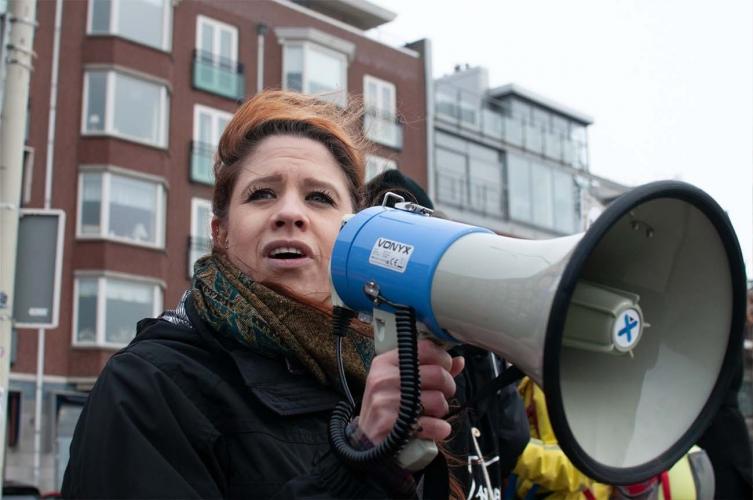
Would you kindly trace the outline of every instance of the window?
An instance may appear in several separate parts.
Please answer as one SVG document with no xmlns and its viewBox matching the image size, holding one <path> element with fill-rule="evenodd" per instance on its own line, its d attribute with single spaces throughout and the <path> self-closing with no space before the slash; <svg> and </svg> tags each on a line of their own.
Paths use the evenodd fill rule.
<svg viewBox="0 0 753 500">
<path fill-rule="evenodd" d="M 530 165 L 531 171 L 533 216 L 532 221 L 535 225 L 548 228 L 554 228 L 554 207 L 552 177 L 552 168 L 534 161 Z"/>
<path fill-rule="evenodd" d="M 142 278 L 124 278 L 108 275 L 91 275 L 87 273 L 76 276 L 74 284 L 74 333 L 73 344 L 77 346 L 96 346 L 120 348 L 132 340 L 136 332 L 136 323 L 140 318 L 155 317 L 162 310 L 162 288 L 158 282 Z"/>
<path fill-rule="evenodd" d="M 516 154 L 508 153 L 507 158 L 508 179 L 509 193 L 509 214 L 511 219 L 526 222 L 532 222 L 531 193 L 531 180 L 529 163 L 526 159 Z"/>
<path fill-rule="evenodd" d="M 226 64 L 233 66 L 238 59 L 238 31 L 236 27 L 199 15 L 197 19 L 196 44 L 196 48 L 202 53 L 203 57 L 211 58 L 218 64 Z"/>
<path fill-rule="evenodd" d="M 466 159 L 465 155 L 452 151 L 441 148 L 435 148 L 437 201 L 460 207 L 466 205 L 467 195 L 467 174 Z"/>
<path fill-rule="evenodd" d="M 159 49 L 169 51 L 171 47 L 172 7 L 172 0 L 90 0 L 88 18 L 88 33 L 94 35 L 100 34 L 115 35 Z"/>
<path fill-rule="evenodd" d="M 502 216 L 502 168 L 498 152 L 493 149 L 472 143 L 468 143 L 470 191 L 470 204 L 473 209 L 482 213 L 497 216 Z"/>
<path fill-rule="evenodd" d="M 578 210 L 576 210 L 578 203 L 578 194 L 577 187 L 572 176 L 563 171 L 555 170 L 553 174 L 554 212 L 554 225 L 557 230 L 566 234 L 571 234 L 578 231 Z"/>
<path fill-rule="evenodd" d="M 167 88 L 164 84 L 146 80 L 122 72 L 111 70 L 88 70 L 85 77 L 83 106 L 82 133 L 88 135 L 107 134 L 163 148 L 167 147 L 169 100 Z"/>
<path fill-rule="evenodd" d="M 503 187 L 503 171 L 499 150 L 438 132 L 435 136 L 436 147 L 435 162 L 437 202 L 445 203 L 490 216 L 499 217 L 504 216 L 503 205 L 504 194 Z"/>
<path fill-rule="evenodd" d="M 235 100 L 242 99 L 245 93 L 245 80 L 243 66 L 238 63 L 238 29 L 234 26 L 199 15 L 197 19 L 196 34 L 196 50 L 194 54 L 193 69 L 193 84 L 195 88 L 226 97 Z"/>
<path fill-rule="evenodd" d="M 579 192 L 574 182 L 572 175 L 520 155 L 508 152 L 507 157 L 507 168 L 509 191 L 509 213 L 511 219 L 561 233 L 566 234 L 575 233 L 578 229 L 580 214 Z"/>
<path fill-rule="evenodd" d="M 315 95 L 327 100 L 343 105 L 345 104 L 347 92 L 347 60 L 346 55 L 314 43 L 306 42 L 285 44 L 283 60 L 283 87 L 288 90 L 292 90 Z"/>
<path fill-rule="evenodd" d="M 396 90 L 394 84 L 365 74 L 364 79 L 364 102 L 366 110 L 364 121 L 364 127 L 366 135 L 369 139 L 384 145 L 396 148 L 402 148 L 402 128 L 396 119 Z"/>
<path fill-rule="evenodd" d="M 222 133 L 232 117 L 230 113 L 200 105 L 194 105 L 194 122 L 190 180 L 211 185 L 214 183 L 214 175 L 213 171 L 214 155 Z"/>
<path fill-rule="evenodd" d="M 367 182 L 378 175 L 388 170 L 397 168 L 397 164 L 394 160 L 372 155 L 366 155 L 366 172 L 364 182 Z"/>
<path fill-rule="evenodd" d="M 79 196 L 77 238 L 101 238 L 158 248 L 164 248 L 165 193 L 162 181 L 122 175 L 106 171 L 92 171 L 79 174 Z"/>
<path fill-rule="evenodd" d="M 189 251 L 188 274 L 190 278 L 193 274 L 193 265 L 199 258 L 211 252 L 211 229 L 212 209 L 210 200 L 197 198 L 193 198 L 191 202 L 191 229 L 189 245 Z"/>
</svg>

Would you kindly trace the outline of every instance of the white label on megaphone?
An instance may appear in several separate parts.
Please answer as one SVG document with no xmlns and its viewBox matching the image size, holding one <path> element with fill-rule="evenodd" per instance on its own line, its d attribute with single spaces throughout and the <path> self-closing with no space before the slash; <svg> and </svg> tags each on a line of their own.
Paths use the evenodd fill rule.
<svg viewBox="0 0 753 500">
<path fill-rule="evenodd" d="M 403 273 L 414 250 L 414 246 L 400 242 L 381 237 L 376 240 L 369 257 L 369 263 L 375 265 L 398 272 Z"/>
<path fill-rule="evenodd" d="M 612 337 L 615 348 L 620 351 L 624 352 L 632 350 L 637 343 L 642 329 L 641 320 L 641 314 L 635 309 L 629 308 L 622 311 L 619 315 L 613 326 L 613 333 Z"/>
</svg>

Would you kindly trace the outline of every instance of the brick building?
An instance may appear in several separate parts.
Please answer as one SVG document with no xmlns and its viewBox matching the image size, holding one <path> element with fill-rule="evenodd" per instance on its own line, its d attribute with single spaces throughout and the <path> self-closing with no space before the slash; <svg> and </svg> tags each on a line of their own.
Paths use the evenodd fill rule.
<svg viewBox="0 0 753 500">
<path fill-rule="evenodd" d="M 427 156 L 426 96 L 428 65 L 426 41 L 406 47 L 390 47 L 365 36 L 364 31 L 394 19 L 395 14 L 364 0 L 291 1 L 93 0 L 62 2 L 58 55 L 54 55 L 56 1 L 37 2 L 36 59 L 30 90 L 27 149 L 22 200 L 26 207 L 43 207 L 53 59 L 59 57 L 57 118 L 55 123 L 51 207 L 67 212 L 59 327 L 47 332 L 45 346 L 40 488 L 45 491 L 59 489 L 72 432 L 86 394 L 109 357 L 133 338 L 136 318 L 152 316 L 174 305 L 188 285 L 192 262 L 208 250 L 213 151 L 222 130 L 239 103 L 262 88 L 286 88 L 319 95 L 343 103 L 345 92 L 363 96 L 367 110 L 363 128 L 375 147 L 367 162 L 368 175 L 396 165 L 425 185 Z M 37 344 L 36 330 L 18 330 L 14 335 L 9 404 L 9 435 L 5 478 L 33 482 L 34 403 Z"/>
</svg>

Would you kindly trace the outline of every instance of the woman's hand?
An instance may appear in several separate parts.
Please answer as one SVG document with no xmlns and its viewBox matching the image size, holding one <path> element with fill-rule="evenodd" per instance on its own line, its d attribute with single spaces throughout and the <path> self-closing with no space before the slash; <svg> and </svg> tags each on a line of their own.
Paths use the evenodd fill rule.
<svg viewBox="0 0 753 500">
<path fill-rule="evenodd" d="M 450 424 L 442 419 L 449 411 L 448 399 L 454 395 L 456 388 L 454 379 L 462 370 L 465 363 L 462 357 L 453 358 L 443 349 L 430 340 L 425 339 L 418 342 L 418 350 L 420 367 L 422 416 L 418 420 L 418 428 L 417 437 L 437 441 L 445 440 L 451 432 Z M 373 359 L 367 378 L 358 425 L 375 446 L 382 442 L 392 429 L 397 417 L 400 399 L 400 381 L 397 348 L 379 355 Z"/>
</svg>

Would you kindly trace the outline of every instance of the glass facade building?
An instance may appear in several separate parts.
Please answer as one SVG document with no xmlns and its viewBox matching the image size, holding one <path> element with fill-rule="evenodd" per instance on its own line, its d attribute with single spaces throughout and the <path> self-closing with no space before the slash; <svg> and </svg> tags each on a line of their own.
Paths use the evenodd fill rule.
<svg viewBox="0 0 753 500">
<path fill-rule="evenodd" d="M 592 123 L 590 118 L 515 85 L 488 90 L 484 68 L 469 68 L 435 81 L 434 94 L 435 117 L 432 192 L 439 207 L 450 213 L 453 218 L 492 228 L 502 233 L 522 237 L 550 237 L 576 233 L 581 230 L 584 211 L 581 200 L 581 192 L 589 178 L 587 127 Z"/>
</svg>

